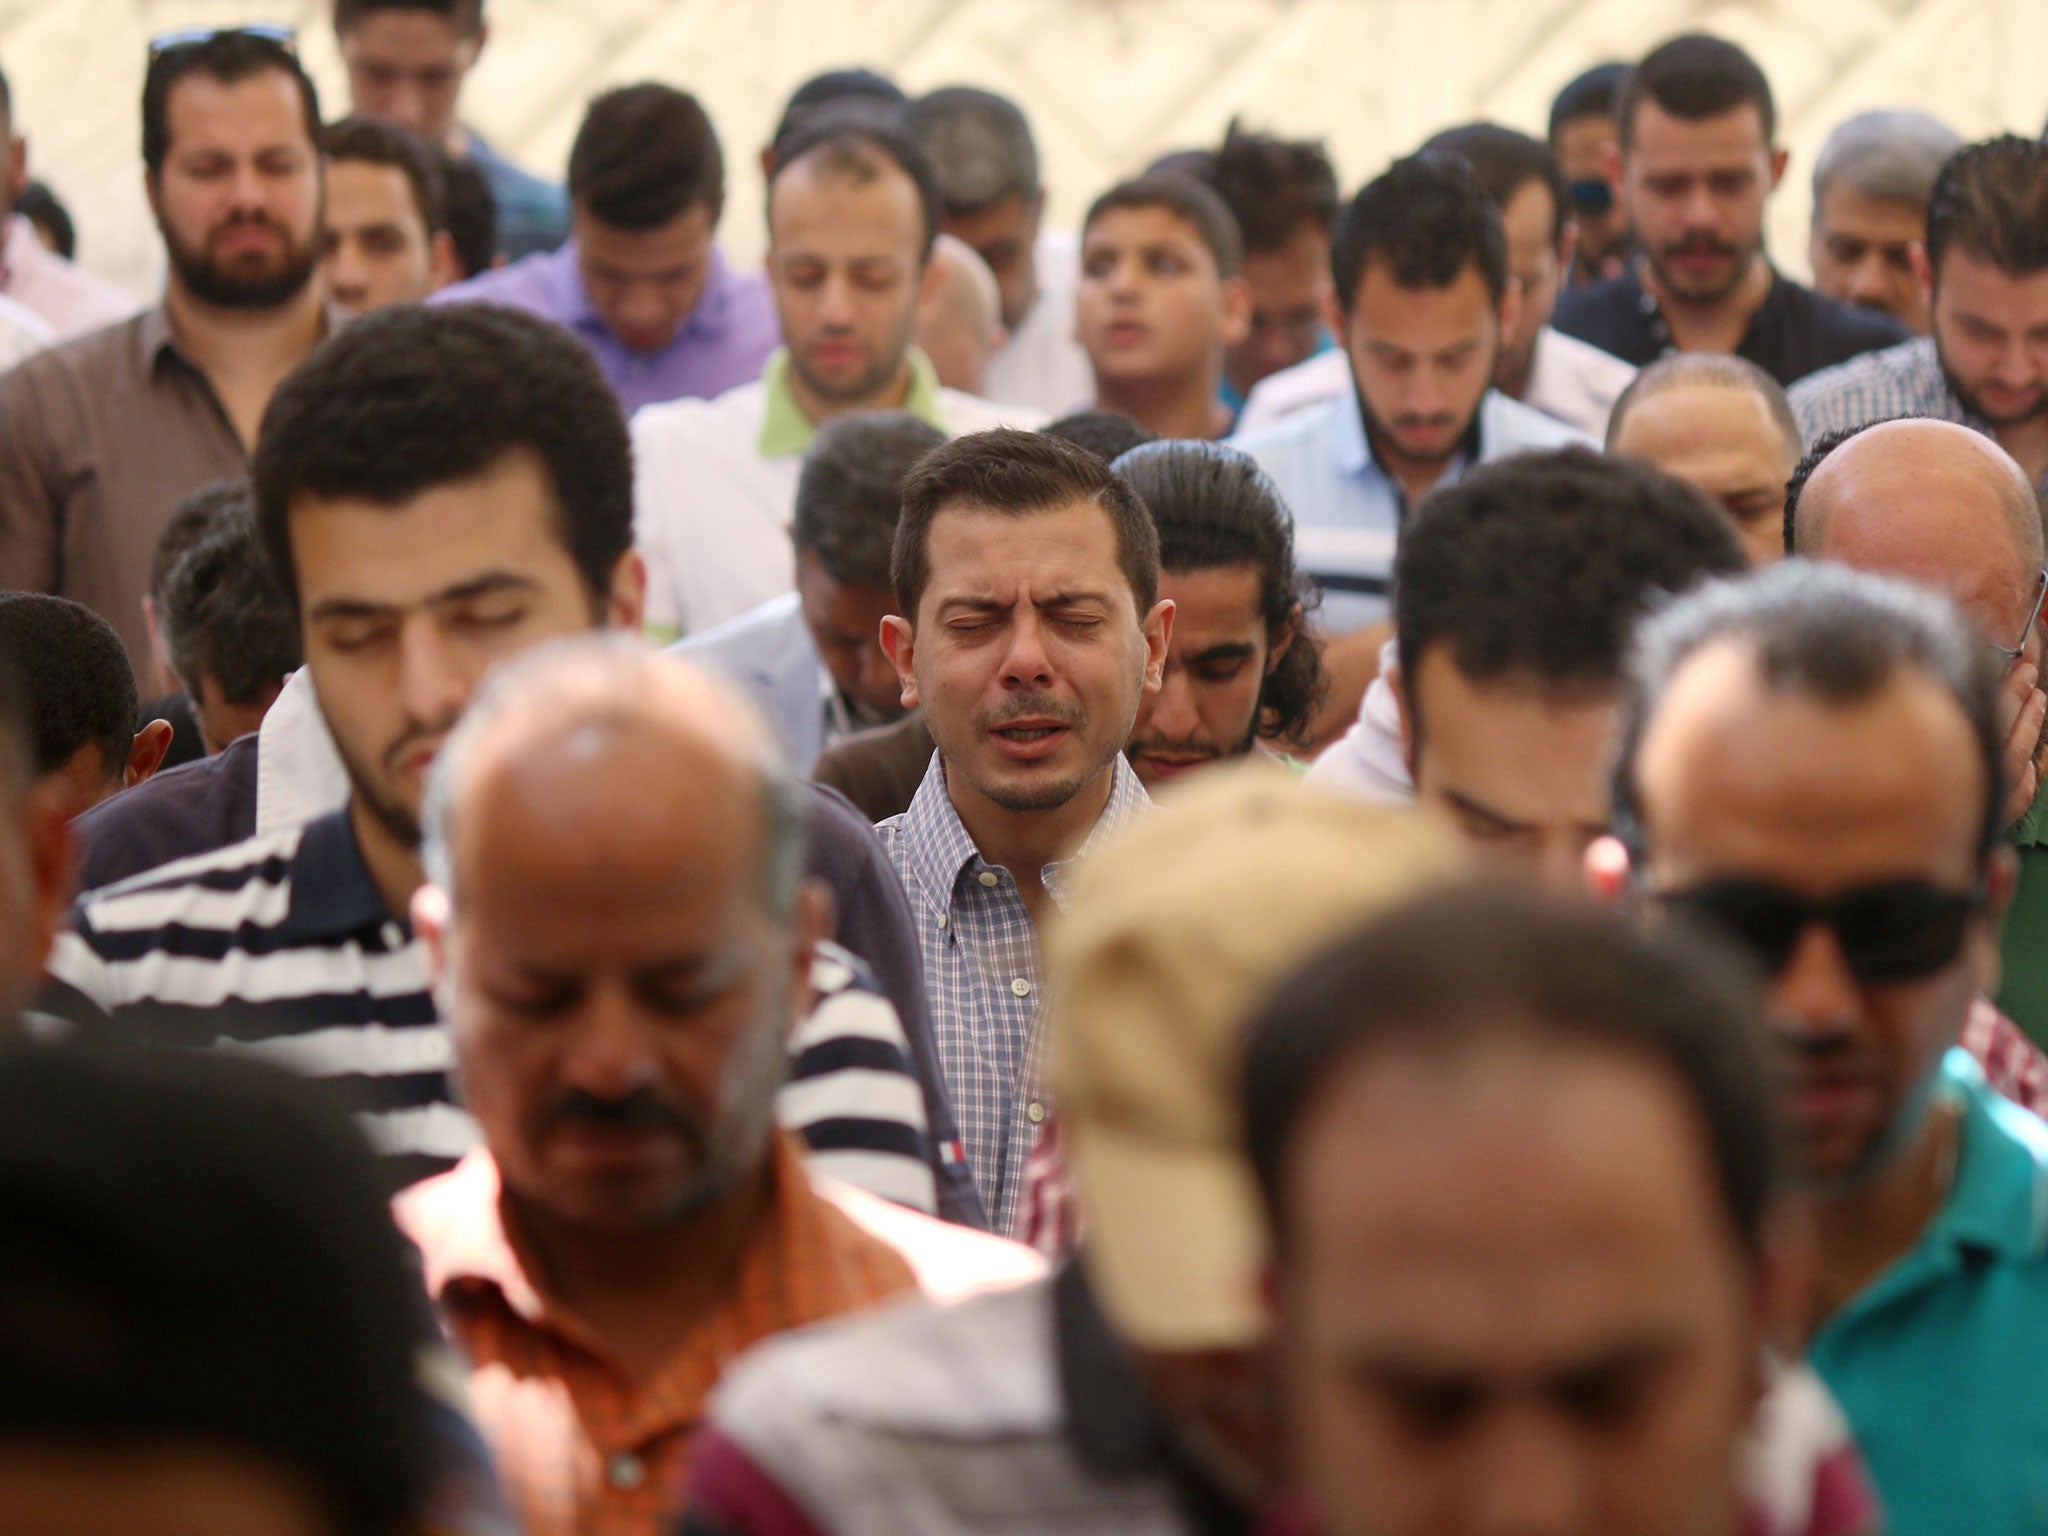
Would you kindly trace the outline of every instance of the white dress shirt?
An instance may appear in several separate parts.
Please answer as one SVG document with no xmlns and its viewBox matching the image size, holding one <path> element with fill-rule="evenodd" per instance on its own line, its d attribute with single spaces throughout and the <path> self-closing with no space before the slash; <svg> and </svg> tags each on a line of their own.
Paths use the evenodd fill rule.
<svg viewBox="0 0 2048 1536">
<path fill-rule="evenodd" d="M 42 317 L 60 340 L 69 339 L 132 316 L 142 309 L 142 303 L 125 289 L 58 256 L 44 246 L 27 217 L 16 214 L 7 223 L 4 244 L 0 244 L 0 292 Z"/>
<path fill-rule="evenodd" d="M 1075 309 L 1079 275 L 1079 241 L 1064 231 L 1042 230 L 1034 246 L 1039 292 L 1034 303 L 989 362 L 982 386 L 988 400 L 1034 408 L 1051 419 L 1091 406 L 1095 393 L 1092 369 L 1086 353 L 1075 336 Z"/>
</svg>

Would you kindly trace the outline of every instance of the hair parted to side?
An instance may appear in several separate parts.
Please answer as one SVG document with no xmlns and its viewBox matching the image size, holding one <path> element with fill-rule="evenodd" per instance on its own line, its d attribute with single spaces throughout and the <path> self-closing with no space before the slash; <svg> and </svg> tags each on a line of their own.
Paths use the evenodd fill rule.
<svg viewBox="0 0 2048 1536">
<path fill-rule="evenodd" d="M 1201 571 L 1227 566 L 1249 566 L 1257 572 L 1260 616 L 1269 641 L 1278 640 L 1298 613 L 1302 618 L 1288 651 L 1265 679 L 1259 696 L 1261 736 L 1297 743 L 1304 741 L 1330 681 L 1322 663 L 1323 646 L 1305 620 L 1320 599 L 1314 584 L 1295 568 L 1292 518 L 1274 482 L 1249 455 L 1220 444 L 1193 440 L 1163 440 L 1133 448 L 1113 464 L 1151 512 L 1159 538 L 1161 570 L 1168 573 Z"/>
<path fill-rule="evenodd" d="M 1980 864 L 1998 845 L 2002 831 L 2004 730 L 1999 726 L 1997 701 L 2001 667 L 1954 604 L 1933 589 L 1828 563 L 1791 559 L 1742 579 L 1714 581 L 1648 618 L 1638 631 L 1626 682 L 1613 783 L 1614 827 L 1640 857 L 1644 853 L 1635 761 L 1657 712 L 1678 674 L 1692 658 L 1714 643 L 1735 643 L 1755 656 L 1760 685 L 1772 694 L 1804 696 L 1833 708 L 1852 708 L 1874 697 L 1903 671 L 1918 670 L 1941 684 L 1968 723 L 1981 760 L 1984 799 L 1979 851 Z"/>
<path fill-rule="evenodd" d="M 447 228 L 444 156 L 423 138 L 397 125 L 352 115 L 324 127 L 320 140 L 321 155 L 329 163 L 362 163 L 400 170 L 408 184 L 417 211 L 430 238 Z"/>
<path fill-rule="evenodd" d="M 1681 1090 L 1706 1138 L 1713 1198 L 1750 1262 L 1760 1259 L 1777 1172 L 1771 1059 L 1756 980 L 1737 958 L 1699 936 L 1675 928 L 1648 934 L 1594 905 L 1564 906 L 1507 886 L 1469 886 L 1426 892 L 1329 946 L 1281 985 L 1249 1029 L 1240 1095 L 1247 1150 L 1281 1256 L 1290 1250 L 1289 1185 L 1300 1132 L 1336 1080 L 1380 1053 L 1425 1051 L 1453 1054 L 1498 1040 L 1560 1051 L 1611 1050 L 1667 1077 Z"/>
<path fill-rule="evenodd" d="M 271 70 L 291 78 L 301 101 L 307 142 L 317 148 L 323 129 L 317 89 L 293 50 L 277 39 L 229 29 L 203 40 L 175 44 L 153 55 L 147 65 L 141 103 L 143 162 L 151 178 L 161 173 L 171 142 L 168 112 L 170 95 L 176 84 L 195 75 L 204 75 L 223 85 L 233 86 Z"/>
<path fill-rule="evenodd" d="M 1339 216 L 1332 246 L 1332 271 L 1338 303 L 1347 313 L 1355 306 L 1360 284 L 1371 262 L 1383 263 L 1401 288 L 1414 290 L 1450 287 L 1468 268 L 1476 267 L 1494 304 L 1501 302 L 1508 278 L 1506 246 L 1497 208 L 1462 160 L 1417 154 L 1398 161 L 1360 190 Z"/>
<path fill-rule="evenodd" d="M 1561 693 L 1611 692 L 1620 686 L 1633 626 L 1658 601 L 1713 576 L 1739 574 L 1747 562 L 1727 515 L 1688 484 L 1646 466 L 1573 446 L 1556 452 L 1523 454 L 1480 467 L 1428 497 L 1404 532 L 1396 557 L 1394 614 L 1403 690 L 1417 737 L 1427 728 L 1418 700 L 1418 680 L 1426 652 L 1441 644 L 1459 673 L 1478 683 L 1524 678 Z"/>
<path fill-rule="evenodd" d="M 856 413 L 833 421 L 821 428 L 804 456 L 795 499 L 791 538 L 798 553 L 812 553 L 831 579 L 849 586 L 887 591 L 891 585 L 890 564 L 905 478 L 921 457 L 946 441 L 935 427 L 906 411 Z"/>
<path fill-rule="evenodd" d="M 586 347 L 561 327 L 522 312 L 483 303 L 393 307 L 361 317 L 328 339 L 280 385 L 265 414 L 252 466 L 259 534 L 286 590 L 298 601 L 289 530 L 293 503 L 303 497 L 357 498 L 393 508 L 432 488 L 474 478 L 518 450 L 541 460 L 557 501 L 559 534 L 585 583 L 594 614 L 603 607 L 617 564 L 632 545 L 632 470 L 630 442 L 616 397 Z"/>
<path fill-rule="evenodd" d="M 1004 428 L 958 437 L 922 458 L 904 482 L 902 511 L 892 555 L 892 579 L 902 616 L 914 626 L 923 593 L 931 578 L 929 543 L 932 523 L 950 509 L 1021 517 L 1057 510 L 1080 500 L 1099 506 L 1114 529 L 1119 566 L 1133 594 L 1137 615 L 1142 620 L 1158 600 L 1159 538 L 1149 511 L 1129 485 L 1095 454 L 1048 434 Z"/>
<path fill-rule="evenodd" d="M 660 83 L 639 83 L 609 90 L 592 99 L 572 146 L 566 186 L 571 199 L 602 225 L 629 231 L 653 230 L 695 207 L 705 207 L 714 226 L 722 212 L 725 189 L 722 150 L 712 122 L 694 96 Z"/>
<path fill-rule="evenodd" d="M 1768 79 L 1749 53 L 1731 42 L 1705 34 L 1687 34 L 1671 39 L 1650 52 L 1630 73 L 1617 107 L 1617 126 L 1621 150 L 1625 155 L 1631 147 L 1635 118 L 1644 100 L 1653 102 L 1666 114 L 1688 122 L 1698 122 L 1732 113 L 1747 105 L 1757 108 L 1764 144 L 1775 143 L 1776 109 Z"/>
<path fill-rule="evenodd" d="M 2012 276 L 2028 276 L 2048 267 L 2048 143 L 2008 134 L 1958 150 L 1940 169 L 1928 205 L 1925 251 L 1938 287 L 1943 258 L 1952 246 Z"/>
<path fill-rule="evenodd" d="M 1220 279 L 1236 277 L 1242 271 L 1244 246 L 1235 218 L 1221 197 L 1204 182 L 1183 173 L 1154 171 L 1118 184 L 1101 194 L 1088 209 L 1082 225 L 1084 243 L 1088 232 L 1104 215 L 1117 210 L 1161 209 L 1191 226 L 1211 256 Z"/>
</svg>

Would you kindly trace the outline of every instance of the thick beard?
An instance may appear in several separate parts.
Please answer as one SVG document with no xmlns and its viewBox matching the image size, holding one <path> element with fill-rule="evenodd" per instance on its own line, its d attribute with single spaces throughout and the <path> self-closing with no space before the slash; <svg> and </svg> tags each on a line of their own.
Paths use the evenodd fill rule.
<svg viewBox="0 0 2048 1536">
<path fill-rule="evenodd" d="M 312 280 L 318 266 L 318 251 L 312 243 L 288 243 L 283 264 L 275 271 L 258 279 L 232 276 L 213 263 L 205 251 L 187 247 L 166 227 L 161 230 L 169 263 L 182 284 L 199 300 L 214 307 L 233 310 L 256 310 L 276 308 L 299 296 Z"/>
<path fill-rule="evenodd" d="M 1937 328 L 1932 333 L 1938 366 L 1949 389 L 1967 410 L 1994 428 L 2015 427 L 2048 415 L 2048 390 L 2044 390 L 2034 405 L 2024 412 L 2002 418 L 1993 416 L 1988 412 L 1951 367 L 1944 353 Z"/>
<path fill-rule="evenodd" d="M 423 839 L 418 814 L 384 797 L 349 751 L 337 739 L 335 744 L 350 783 L 353 797 L 367 810 L 375 822 L 399 845 L 409 850 L 418 850 Z"/>
</svg>

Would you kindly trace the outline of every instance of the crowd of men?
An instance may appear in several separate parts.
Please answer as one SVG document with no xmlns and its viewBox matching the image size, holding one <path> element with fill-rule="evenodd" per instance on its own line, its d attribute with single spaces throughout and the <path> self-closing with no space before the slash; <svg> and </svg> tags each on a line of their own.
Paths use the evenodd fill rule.
<svg viewBox="0 0 2048 1536">
<path fill-rule="evenodd" d="M 1690 34 L 1568 82 L 1540 139 L 1492 121 L 1447 127 L 1346 193 L 1321 146 L 1231 123 L 1220 144 L 1161 155 L 1053 229 L 1031 127 L 1015 102 L 964 84 L 915 96 L 859 67 L 803 83 L 764 148 L 766 262 L 746 271 L 722 254 L 727 149 L 688 91 L 631 83 L 590 102 L 559 187 L 513 165 L 461 123 L 462 84 L 489 38 L 481 0 L 335 0 L 351 111 L 330 121 L 283 27 L 198 29 L 150 45 L 142 149 L 168 276 L 147 306 L 79 267 L 0 93 L 0 1397 L 0 1531 L 358 1536 L 946 1536 L 1049 1531 L 1211 1536 L 1937 1536 L 2048 1530 L 2048 552 L 2048 142 L 2007 134 L 1977 144 L 1909 109 L 1844 121 L 1814 165 L 1810 287 L 1765 253 L 1764 206 L 1789 168 L 1765 71 L 1734 43 Z"/>
</svg>

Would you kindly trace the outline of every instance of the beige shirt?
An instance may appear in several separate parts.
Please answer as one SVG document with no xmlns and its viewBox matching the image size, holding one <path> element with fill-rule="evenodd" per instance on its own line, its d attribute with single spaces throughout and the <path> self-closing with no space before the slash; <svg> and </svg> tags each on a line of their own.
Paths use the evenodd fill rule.
<svg viewBox="0 0 2048 1536">
<path fill-rule="evenodd" d="M 179 500 L 212 482 L 247 474 L 247 454 L 204 372 L 178 349 L 161 304 L 129 319 L 39 353 L 0 377 L 0 588 L 42 591 L 73 598 L 103 615 L 121 636 L 140 679 L 150 652 L 141 607 L 157 538 Z"/>
</svg>

